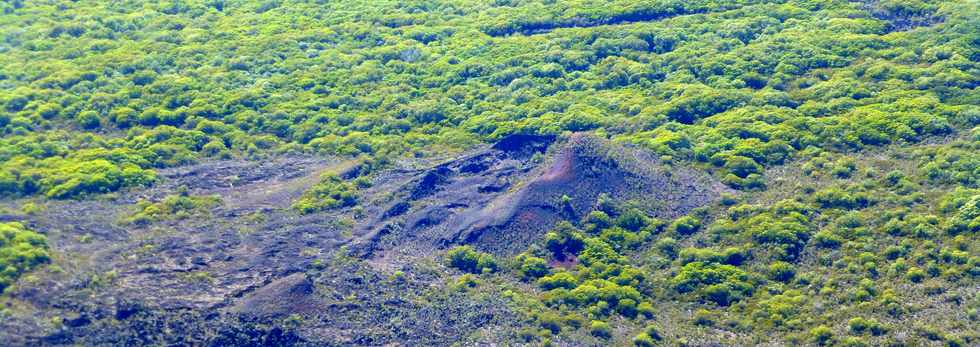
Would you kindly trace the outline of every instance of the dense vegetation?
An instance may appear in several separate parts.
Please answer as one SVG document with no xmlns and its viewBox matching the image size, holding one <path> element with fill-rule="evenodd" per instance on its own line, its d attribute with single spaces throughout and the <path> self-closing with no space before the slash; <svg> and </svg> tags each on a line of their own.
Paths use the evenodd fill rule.
<svg viewBox="0 0 980 347">
<path fill-rule="evenodd" d="M 585 131 L 654 151 L 664 163 L 691 165 L 707 171 L 737 192 L 716 204 L 672 221 L 651 218 L 630 202 L 601 198 L 596 211 L 581 219 L 564 221 L 515 259 L 505 259 L 464 246 L 448 251 L 446 265 L 464 272 L 462 290 L 503 292 L 528 317 L 520 338 L 541 343 L 565 336 L 594 339 L 595 343 L 677 344 L 721 331 L 747 343 L 882 345 L 891 343 L 977 345 L 980 205 L 980 6 L 972 0 L 664 0 L 328 1 L 324 0 L 178 1 L 7 0 L 0 3 L 0 195 L 4 199 L 80 199 L 158 184 L 157 170 L 217 159 L 257 159 L 279 154 L 334 156 L 371 163 L 353 174 L 328 173 L 291 206 L 302 215 L 358 205 L 358 190 L 370 188 L 370 176 L 399 160 L 439 158 L 515 133 L 560 134 Z M 44 237 L 15 223 L 0 224 L 0 290 L 49 258 Z M 137 225 L 190 214 L 218 203 L 217 198 L 180 195 L 141 204 L 123 223 Z"/>
<path fill-rule="evenodd" d="M 897 1 L 859 3 L 827 1 L 615 2 L 607 5 L 580 1 L 479 3 L 462 1 L 403 3 L 397 1 L 354 3 L 310 2 L 192 3 L 18 1 L 4 4 L 3 100 L 0 193 L 63 198 L 153 183 L 153 169 L 190 163 L 206 157 L 253 156 L 272 151 L 308 151 L 344 155 L 424 155 L 518 132 L 552 133 L 600 129 L 619 140 L 639 143 L 671 157 L 709 163 L 718 168 L 732 186 L 761 187 L 760 166 L 781 164 L 805 150 L 851 151 L 896 142 L 916 142 L 930 136 L 947 134 L 976 122 L 975 23 L 957 16 L 973 11 L 973 4 Z M 941 23 L 942 25 L 901 32 L 902 25 Z"/>
<path fill-rule="evenodd" d="M 14 222 L 0 223 L 0 294 L 24 273 L 38 266 L 46 263 L 50 260 L 47 248 L 46 238 L 42 235 L 25 228 L 22 224 Z"/>
</svg>

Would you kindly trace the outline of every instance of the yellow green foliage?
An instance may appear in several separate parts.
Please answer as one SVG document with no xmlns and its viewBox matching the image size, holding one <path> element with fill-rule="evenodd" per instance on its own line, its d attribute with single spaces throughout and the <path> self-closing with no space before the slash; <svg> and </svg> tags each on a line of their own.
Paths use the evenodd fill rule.
<svg viewBox="0 0 980 347">
<path fill-rule="evenodd" d="M 178 194 L 174 195 L 170 195 L 158 202 L 140 201 L 136 207 L 137 211 L 127 218 L 125 221 L 133 224 L 147 224 L 162 220 L 173 219 L 184 219 L 195 213 L 205 212 L 209 209 L 221 204 L 221 200 L 217 195 L 209 196 L 192 196 L 185 194 Z"/>
<path fill-rule="evenodd" d="M 22 224 L 15 222 L 0 223 L 0 293 L 18 279 L 22 274 L 50 261 L 50 256 L 48 252 L 47 238 L 43 235 L 28 229 Z"/>
</svg>

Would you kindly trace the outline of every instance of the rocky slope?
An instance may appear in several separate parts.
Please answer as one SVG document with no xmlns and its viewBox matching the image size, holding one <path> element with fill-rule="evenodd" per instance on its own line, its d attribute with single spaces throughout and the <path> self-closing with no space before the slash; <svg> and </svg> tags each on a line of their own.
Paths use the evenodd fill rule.
<svg viewBox="0 0 980 347">
<path fill-rule="evenodd" d="M 524 249 L 561 219 L 577 219 L 591 211 L 600 193 L 647 207 L 650 215 L 672 219 L 713 201 L 726 189 L 695 169 L 663 166 L 650 154 L 578 133 L 567 138 L 516 135 L 433 166 L 420 168 L 396 167 L 375 175 L 375 182 L 361 193 L 358 206 L 301 216 L 287 207 L 325 171 L 350 171 L 350 164 L 311 158 L 286 157 L 261 161 L 220 161 L 161 172 L 162 181 L 154 187 L 96 199 L 45 202 L 45 209 L 31 215 L 9 215 L 48 235 L 56 255 L 54 265 L 25 280 L 33 283 L 13 290 L 7 304 L 14 316 L 1 323 L 3 339 L 18 344 L 137 344 L 160 343 L 225 345 L 319 343 L 362 345 L 393 343 L 443 345 L 485 329 L 474 340 L 505 341 L 512 337 L 513 313 L 499 296 L 469 296 L 445 290 L 445 269 L 435 261 L 450 245 L 468 244 L 501 256 L 510 256 Z M 221 204 L 139 225 L 127 221 L 139 200 L 158 201 L 175 194 L 220 197 Z"/>
</svg>

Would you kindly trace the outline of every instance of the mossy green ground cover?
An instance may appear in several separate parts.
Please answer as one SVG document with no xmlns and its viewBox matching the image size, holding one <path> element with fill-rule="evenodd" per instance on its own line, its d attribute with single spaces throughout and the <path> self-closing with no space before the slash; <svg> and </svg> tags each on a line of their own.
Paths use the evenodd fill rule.
<svg viewBox="0 0 980 347">
<path fill-rule="evenodd" d="M 15 1 L 0 3 L 0 194 L 3 198 L 78 199 L 156 184 L 157 170 L 220 158 L 261 158 L 282 153 L 360 158 L 373 164 L 358 175 L 366 177 L 398 160 L 439 157 L 517 133 L 556 134 L 585 131 L 657 152 L 664 162 L 697 166 L 738 191 L 733 196 L 678 220 L 660 221 L 637 214 L 628 201 L 614 201 L 585 218 L 561 225 L 517 259 L 493 259 L 478 253 L 456 253 L 476 290 L 505 291 L 528 315 L 526 341 L 542 342 L 580 337 L 603 343 L 670 344 L 706 342 L 726 335 L 745 344 L 767 342 L 867 345 L 940 343 L 966 345 L 977 344 L 980 205 L 980 25 L 976 1 L 900 0 L 674 1 L 507 0 L 355 1 Z M 4 224 L 1 287 L 48 259 L 44 238 L 17 224 Z M 352 206 L 367 180 L 329 175 L 292 205 L 304 214 Z M 178 197 L 142 207 L 148 221 L 168 207 L 191 210 L 209 201 Z"/>
</svg>

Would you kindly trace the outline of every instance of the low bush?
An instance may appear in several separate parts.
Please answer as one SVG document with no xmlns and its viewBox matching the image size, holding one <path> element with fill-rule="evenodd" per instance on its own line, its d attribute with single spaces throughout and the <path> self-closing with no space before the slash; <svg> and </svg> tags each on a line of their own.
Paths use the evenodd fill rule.
<svg viewBox="0 0 980 347">
<path fill-rule="evenodd" d="M 701 221 L 697 218 L 692 216 L 684 216 L 677 219 L 671 223 L 668 229 L 670 231 L 676 232 L 682 235 L 688 235 L 692 234 L 700 229 L 701 225 Z"/>
<path fill-rule="evenodd" d="M 23 224 L 16 222 L 0 223 L 0 294 L 23 274 L 50 261 L 50 256 L 48 250 L 47 238 L 43 235 L 28 229 Z"/>
<path fill-rule="evenodd" d="M 449 266 L 468 273 L 478 274 L 497 271 L 498 266 L 492 255 L 477 251 L 470 246 L 458 246 L 449 250 L 446 255 Z"/>
<path fill-rule="evenodd" d="M 722 264 L 699 262 L 693 262 L 683 266 L 676 276 L 671 279 L 671 283 L 679 293 L 693 293 L 701 298 L 715 303 L 719 305 L 726 306 L 750 294 L 754 290 L 747 273 L 735 266 Z"/>
<path fill-rule="evenodd" d="M 538 257 L 522 254 L 517 257 L 516 260 L 520 265 L 519 272 L 524 280 L 532 280 L 540 278 L 549 274 L 551 270 L 546 260 Z"/>
<path fill-rule="evenodd" d="M 612 330 L 611 326 L 607 323 L 602 321 L 593 320 L 590 325 L 590 334 L 597 337 L 605 339 L 611 338 L 612 334 Z"/>
<path fill-rule="evenodd" d="M 312 188 L 308 190 L 293 204 L 293 208 L 304 214 L 333 209 L 353 206 L 357 204 L 357 194 L 356 196 L 357 185 L 353 182 L 345 181 L 333 172 L 326 175 L 316 184 Z"/>
<path fill-rule="evenodd" d="M 184 219 L 195 213 L 205 212 L 209 209 L 221 204 L 221 200 L 217 195 L 207 196 L 192 196 L 182 193 L 183 194 L 170 195 L 158 202 L 140 201 L 137 205 L 137 211 L 123 221 L 133 224 L 143 225 L 166 219 Z"/>
</svg>

